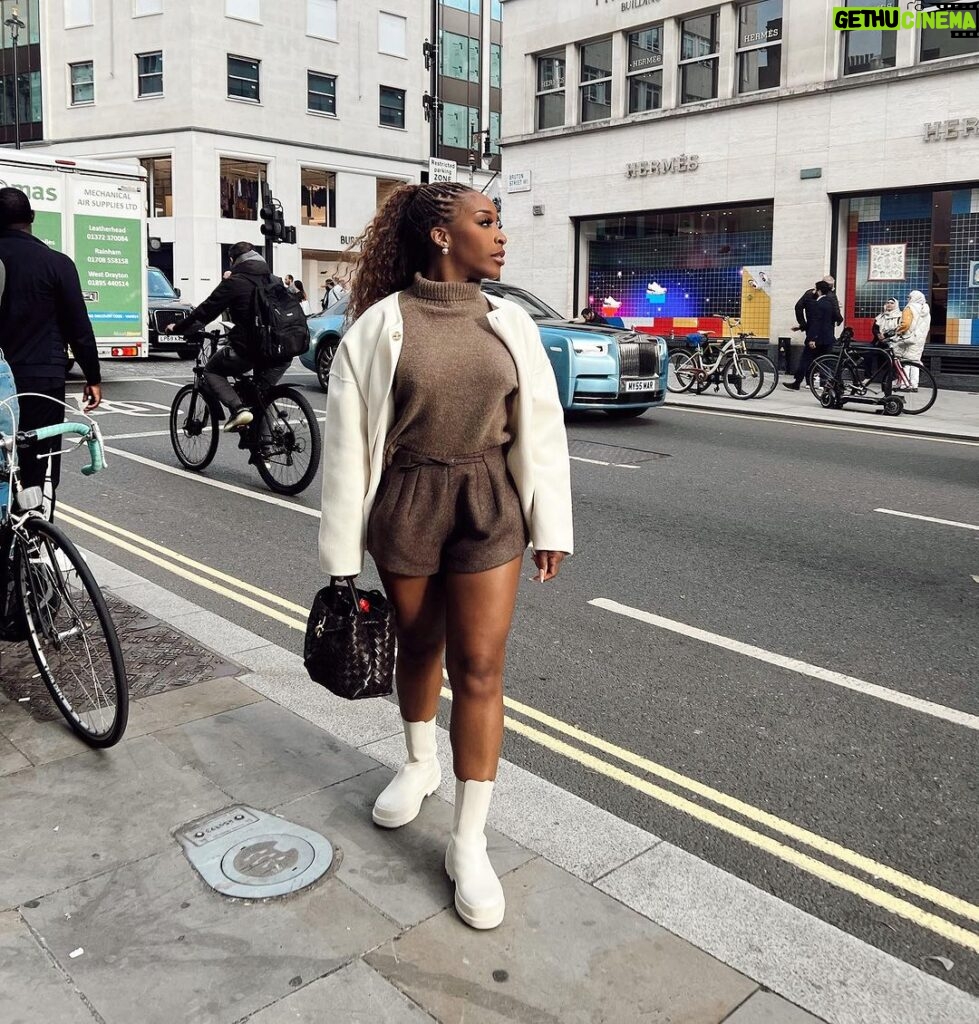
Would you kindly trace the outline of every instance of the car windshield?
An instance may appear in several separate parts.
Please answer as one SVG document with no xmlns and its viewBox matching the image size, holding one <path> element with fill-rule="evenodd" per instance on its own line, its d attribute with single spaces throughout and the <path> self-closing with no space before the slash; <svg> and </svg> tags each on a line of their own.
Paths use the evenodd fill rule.
<svg viewBox="0 0 979 1024">
<path fill-rule="evenodd" d="M 344 295 L 335 303 L 330 305 L 328 309 L 318 312 L 315 316 L 344 316 L 347 311 L 349 300 L 349 295 Z"/>
<path fill-rule="evenodd" d="M 535 320 L 553 319 L 560 320 L 564 319 L 561 315 L 530 293 L 521 289 L 513 288 L 506 288 L 498 293 L 491 288 L 486 288 L 492 294 L 497 294 L 518 304 Z"/>
<path fill-rule="evenodd" d="M 177 300 L 177 296 L 173 288 L 163 272 L 156 268 L 151 267 L 147 269 L 148 294 L 150 298 L 154 299 Z"/>
</svg>

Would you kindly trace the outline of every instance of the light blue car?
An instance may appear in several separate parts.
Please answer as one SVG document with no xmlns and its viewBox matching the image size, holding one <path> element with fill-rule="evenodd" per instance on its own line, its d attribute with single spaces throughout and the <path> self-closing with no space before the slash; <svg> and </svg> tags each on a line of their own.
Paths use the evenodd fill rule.
<svg viewBox="0 0 979 1024">
<path fill-rule="evenodd" d="M 632 418 L 665 402 L 667 393 L 668 355 L 665 339 L 605 325 L 573 324 L 529 292 L 515 286 L 487 280 L 481 286 L 486 293 L 516 302 L 534 319 L 556 378 L 560 400 L 566 410 L 599 410 L 614 418 Z M 307 352 L 300 357 L 302 364 L 316 373 L 321 387 L 327 390 L 329 372 L 336 349 L 346 328 L 347 296 L 326 312 L 309 319 L 311 343 Z"/>
</svg>

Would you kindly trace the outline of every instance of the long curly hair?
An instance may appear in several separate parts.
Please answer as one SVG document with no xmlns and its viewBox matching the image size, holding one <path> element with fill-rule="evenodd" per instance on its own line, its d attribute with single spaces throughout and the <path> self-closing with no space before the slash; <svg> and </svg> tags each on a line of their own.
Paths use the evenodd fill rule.
<svg viewBox="0 0 979 1024">
<path fill-rule="evenodd" d="M 380 209 L 359 239 L 360 254 L 352 284 L 349 304 L 351 317 L 356 318 L 377 301 L 410 285 L 416 272 L 424 272 L 430 264 L 434 246 L 429 234 L 434 227 L 451 223 L 461 197 L 472 190 L 464 184 L 451 182 L 425 184 L 406 184 L 396 189 Z"/>
</svg>

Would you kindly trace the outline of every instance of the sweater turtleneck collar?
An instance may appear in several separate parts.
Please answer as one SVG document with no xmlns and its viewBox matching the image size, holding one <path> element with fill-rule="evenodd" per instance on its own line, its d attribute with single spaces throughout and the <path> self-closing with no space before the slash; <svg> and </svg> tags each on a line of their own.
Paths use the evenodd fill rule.
<svg viewBox="0 0 979 1024">
<path fill-rule="evenodd" d="M 486 302 L 480 291 L 479 282 L 449 282 L 428 280 L 417 272 L 408 292 L 424 303 L 447 308 L 465 306 L 474 302 L 481 303 L 483 308 L 486 308 Z"/>
</svg>

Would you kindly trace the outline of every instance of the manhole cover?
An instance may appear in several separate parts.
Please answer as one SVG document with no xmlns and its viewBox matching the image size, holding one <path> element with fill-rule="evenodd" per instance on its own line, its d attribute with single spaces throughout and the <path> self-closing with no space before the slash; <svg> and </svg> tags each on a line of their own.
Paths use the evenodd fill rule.
<svg viewBox="0 0 979 1024">
<path fill-rule="evenodd" d="M 175 835 L 190 863 L 213 889 L 225 895 L 255 899 L 261 899 L 290 894 L 308 886 L 324 875 L 333 863 L 334 849 L 325 837 L 302 826 L 244 805 L 237 805 L 196 820 L 177 830 Z"/>
</svg>

